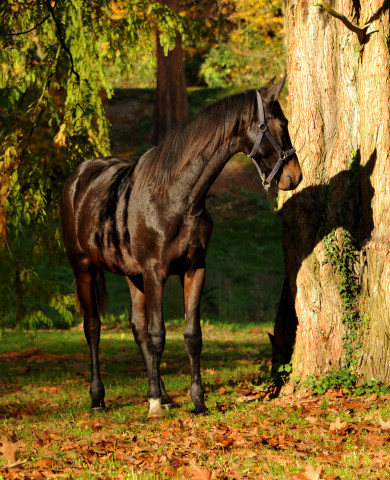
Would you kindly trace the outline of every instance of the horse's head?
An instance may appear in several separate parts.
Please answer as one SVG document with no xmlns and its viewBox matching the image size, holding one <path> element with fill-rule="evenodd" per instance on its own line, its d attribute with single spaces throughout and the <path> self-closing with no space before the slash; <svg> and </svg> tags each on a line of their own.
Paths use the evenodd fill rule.
<svg viewBox="0 0 390 480">
<path fill-rule="evenodd" d="M 256 89 L 256 96 L 257 100 L 256 104 L 257 112 L 254 116 L 254 119 L 246 134 L 245 142 L 248 155 L 253 161 L 263 181 L 263 184 L 266 189 L 274 178 L 278 188 L 282 190 L 291 190 L 296 188 L 302 179 L 302 174 L 295 150 L 292 146 L 288 130 L 288 122 L 284 115 L 279 103 L 278 98 L 285 82 L 285 76 L 281 80 L 274 84 L 272 80 L 258 91 Z"/>
</svg>

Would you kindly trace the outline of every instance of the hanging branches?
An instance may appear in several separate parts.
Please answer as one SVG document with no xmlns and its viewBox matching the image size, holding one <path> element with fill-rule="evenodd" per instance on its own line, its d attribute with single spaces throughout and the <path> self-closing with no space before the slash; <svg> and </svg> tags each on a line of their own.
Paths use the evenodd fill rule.
<svg viewBox="0 0 390 480">
<path fill-rule="evenodd" d="M 67 46 L 61 30 L 61 25 L 55 15 L 54 8 L 51 3 L 51 0 L 46 0 L 46 4 L 52 18 L 56 27 L 56 35 L 62 47 L 67 54 L 69 58 L 71 66 L 70 69 L 71 73 L 74 74 L 78 83 L 80 82 L 80 75 L 76 71 L 74 67 L 74 62 L 72 54 L 70 50 Z"/>
<path fill-rule="evenodd" d="M 35 320 L 45 321 L 42 315 L 43 308 L 54 308 L 62 317 L 66 317 L 66 294 L 71 292 L 53 274 L 53 267 L 63 259 L 58 213 L 63 180 L 85 158 L 109 155 L 109 124 L 105 114 L 102 91 L 109 97 L 113 91 L 108 65 L 113 62 L 122 72 L 129 71 L 140 33 L 151 30 L 155 24 L 163 32 L 164 48 L 174 48 L 177 30 L 185 34 L 189 31 L 188 22 L 178 14 L 152 0 L 133 0 L 129 2 L 119 2 L 120 12 L 114 11 L 118 3 L 105 0 L 28 1 L 0 0 L 0 259 L 0 279 L 0 333 L 3 324 L 16 309 L 20 313 L 21 326 L 34 325 Z M 52 298 L 60 299 L 53 303 Z"/>
<path fill-rule="evenodd" d="M 20 32 L 10 33 L 7 34 L 7 36 L 15 36 L 24 35 L 29 33 L 39 28 L 44 22 L 50 18 L 50 15 L 48 15 L 44 17 L 42 21 L 41 21 L 36 25 L 28 30 Z"/>
</svg>

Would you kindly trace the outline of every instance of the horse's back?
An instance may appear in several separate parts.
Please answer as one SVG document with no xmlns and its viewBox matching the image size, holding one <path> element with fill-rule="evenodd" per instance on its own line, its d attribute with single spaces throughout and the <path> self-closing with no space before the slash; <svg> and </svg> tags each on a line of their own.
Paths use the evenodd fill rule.
<svg viewBox="0 0 390 480">
<path fill-rule="evenodd" d="M 64 187 L 62 197 L 62 208 L 65 202 L 70 201 L 74 208 L 79 197 L 88 191 L 106 186 L 108 189 L 111 184 L 111 181 L 115 176 L 118 171 L 126 172 L 128 177 L 131 175 L 137 162 L 118 157 L 111 156 L 109 157 L 97 158 L 84 161 L 74 170 L 67 180 Z"/>
</svg>

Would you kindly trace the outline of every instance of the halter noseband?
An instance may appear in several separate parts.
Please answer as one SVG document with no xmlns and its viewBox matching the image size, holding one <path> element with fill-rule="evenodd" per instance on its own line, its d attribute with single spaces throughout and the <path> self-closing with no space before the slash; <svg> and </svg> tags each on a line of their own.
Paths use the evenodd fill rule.
<svg viewBox="0 0 390 480">
<path fill-rule="evenodd" d="M 260 93 L 256 90 L 257 101 L 259 121 L 259 131 L 253 148 L 250 154 L 246 155 L 252 160 L 259 174 L 265 189 L 268 190 L 270 183 L 288 158 L 295 153 L 296 149 L 292 148 L 286 151 L 283 151 L 272 135 L 265 120 L 265 116 L 263 104 Z M 265 135 L 279 155 L 279 158 L 268 177 L 262 172 L 258 164 L 253 158 L 257 151 Z"/>
</svg>

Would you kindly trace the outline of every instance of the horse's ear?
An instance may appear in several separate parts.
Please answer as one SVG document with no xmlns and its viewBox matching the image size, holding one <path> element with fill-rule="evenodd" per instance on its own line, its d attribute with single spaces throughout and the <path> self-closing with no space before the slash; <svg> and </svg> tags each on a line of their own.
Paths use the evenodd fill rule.
<svg viewBox="0 0 390 480">
<path fill-rule="evenodd" d="M 264 88 L 268 88 L 267 89 L 274 84 L 275 79 L 276 77 L 274 76 L 264 87 Z"/>
<path fill-rule="evenodd" d="M 277 83 L 273 83 L 275 77 L 267 84 L 265 88 L 267 89 L 265 95 L 265 97 L 269 102 L 277 100 L 284 86 L 286 79 L 287 76 L 285 74 Z"/>
</svg>

